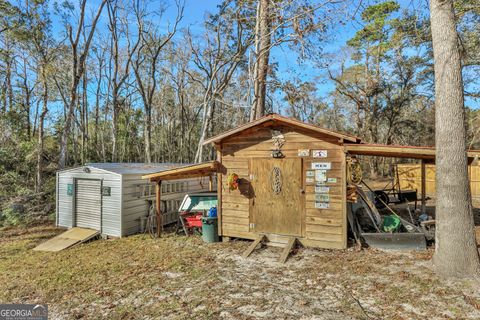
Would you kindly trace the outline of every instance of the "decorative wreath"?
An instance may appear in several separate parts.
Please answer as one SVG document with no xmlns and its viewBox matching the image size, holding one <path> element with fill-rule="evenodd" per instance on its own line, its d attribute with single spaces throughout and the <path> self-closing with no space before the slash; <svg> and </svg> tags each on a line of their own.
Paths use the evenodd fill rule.
<svg viewBox="0 0 480 320">
<path fill-rule="evenodd" d="M 239 176 L 235 173 L 230 173 L 227 178 L 228 185 L 230 190 L 233 190 L 231 191 L 238 189 L 239 183 Z"/>
</svg>

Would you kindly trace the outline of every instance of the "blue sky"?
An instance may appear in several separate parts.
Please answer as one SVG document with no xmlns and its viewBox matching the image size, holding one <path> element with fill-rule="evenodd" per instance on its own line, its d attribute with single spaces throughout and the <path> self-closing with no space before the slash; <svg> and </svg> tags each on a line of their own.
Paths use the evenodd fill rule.
<svg viewBox="0 0 480 320">
<path fill-rule="evenodd" d="M 271 55 L 271 63 L 278 63 L 278 73 L 283 80 L 299 78 L 303 81 L 311 81 L 317 83 L 317 92 L 319 96 L 325 97 L 334 90 L 334 86 L 332 82 L 327 80 L 326 69 L 316 66 L 311 62 L 307 61 L 303 63 L 299 63 L 297 54 L 291 50 L 286 46 L 273 48 Z M 194 33 L 203 31 L 203 22 L 208 12 L 213 13 L 217 12 L 217 5 L 222 2 L 219 0 L 185 0 L 184 18 L 181 22 L 181 28 L 189 28 Z M 317 44 L 322 47 L 325 53 L 332 55 L 338 55 L 348 39 L 354 36 L 355 32 L 362 27 L 358 22 L 347 24 L 334 26 L 327 41 Z M 169 6 L 160 24 L 166 29 L 169 21 L 175 20 L 176 10 L 173 0 L 164 0 Z M 414 8 L 420 10 L 425 10 L 426 0 L 397 0 L 400 4 L 402 8 Z M 104 10 L 102 21 L 98 26 L 101 32 L 106 32 L 106 23 L 108 19 L 106 10 Z M 94 0 L 88 3 L 88 9 L 91 11 L 98 9 L 99 0 Z M 54 33 L 60 33 L 64 29 L 56 21 L 54 24 Z M 479 108 L 480 104 L 476 101 L 468 100 L 466 102 L 470 107 Z M 375 0 L 363 0 L 363 6 L 376 2 Z M 153 7 L 161 5 L 159 1 L 152 4 Z M 278 95 L 277 100 L 281 99 Z"/>
</svg>

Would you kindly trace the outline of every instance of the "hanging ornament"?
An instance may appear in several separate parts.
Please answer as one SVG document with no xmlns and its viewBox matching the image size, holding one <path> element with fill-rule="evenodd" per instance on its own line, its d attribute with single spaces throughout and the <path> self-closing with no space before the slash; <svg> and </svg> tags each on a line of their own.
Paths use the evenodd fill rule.
<svg viewBox="0 0 480 320">
<path fill-rule="evenodd" d="M 235 173 L 231 173 L 227 176 L 227 180 L 229 188 L 231 191 L 236 190 L 238 189 L 239 183 L 239 176 Z"/>
<path fill-rule="evenodd" d="M 273 167 L 271 175 L 271 184 L 272 190 L 275 194 L 279 194 L 281 192 L 282 188 L 283 181 L 282 180 L 282 175 L 281 171 L 279 167 Z"/>
</svg>

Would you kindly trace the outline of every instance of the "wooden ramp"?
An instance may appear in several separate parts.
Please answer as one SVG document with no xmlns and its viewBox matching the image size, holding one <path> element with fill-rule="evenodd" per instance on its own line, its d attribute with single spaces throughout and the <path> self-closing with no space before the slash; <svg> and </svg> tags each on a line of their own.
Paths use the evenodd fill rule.
<svg viewBox="0 0 480 320">
<path fill-rule="evenodd" d="M 96 230 L 88 229 L 84 228 L 74 227 L 63 233 L 57 236 L 42 243 L 33 249 L 35 251 L 41 251 L 56 252 L 67 248 L 79 243 L 85 242 L 100 234 L 100 232 Z"/>
</svg>

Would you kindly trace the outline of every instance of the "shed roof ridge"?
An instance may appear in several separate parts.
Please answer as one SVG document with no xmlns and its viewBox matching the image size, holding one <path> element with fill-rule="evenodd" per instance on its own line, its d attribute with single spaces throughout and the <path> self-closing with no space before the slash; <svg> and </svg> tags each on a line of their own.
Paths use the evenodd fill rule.
<svg viewBox="0 0 480 320">
<path fill-rule="evenodd" d="M 295 125 L 303 127 L 308 127 L 305 129 L 310 129 L 318 132 L 320 131 L 327 134 L 341 138 L 346 138 L 352 142 L 357 143 L 361 142 L 361 138 L 350 134 L 344 133 L 329 129 L 324 128 L 310 123 L 304 122 L 294 118 L 286 117 L 276 113 L 270 113 L 258 119 L 251 121 L 228 130 L 224 132 L 205 140 L 203 144 L 208 144 L 214 142 L 220 141 L 230 136 L 247 129 L 251 128 L 268 121 L 273 120 L 281 121 L 291 125 Z"/>
</svg>

